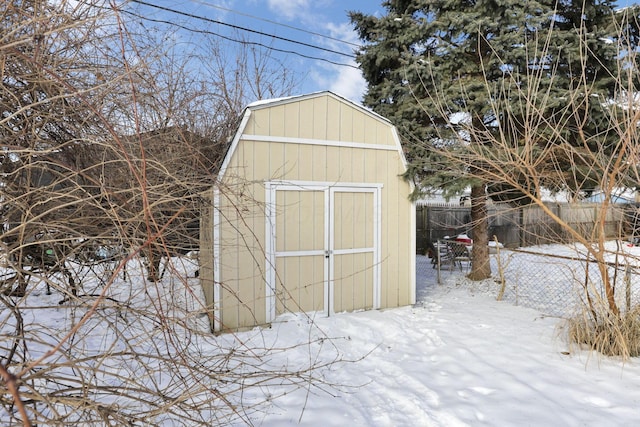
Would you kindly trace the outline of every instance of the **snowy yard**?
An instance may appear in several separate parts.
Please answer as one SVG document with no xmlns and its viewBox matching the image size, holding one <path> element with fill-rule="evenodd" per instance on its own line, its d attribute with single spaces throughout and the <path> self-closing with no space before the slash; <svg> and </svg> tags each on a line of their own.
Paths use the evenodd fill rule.
<svg viewBox="0 0 640 427">
<path fill-rule="evenodd" d="M 563 338 L 561 318 L 545 316 L 535 310 L 495 301 L 495 289 L 462 280 L 459 271 L 446 272 L 441 287 L 434 283 L 434 277 L 424 274 L 418 277 L 418 302 L 415 307 L 347 314 L 317 320 L 313 328 L 298 319 L 274 325 L 274 329 L 260 332 L 264 337 L 276 339 L 283 346 L 318 328 L 329 336 L 344 337 L 333 342 L 339 353 L 352 358 L 368 354 L 362 361 L 326 371 L 326 381 L 343 384 L 342 392 L 322 393 L 312 387 L 307 394 L 303 389 L 274 403 L 265 417 L 256 421 L 266 426 L 286 425 L 361 426 L 598 426 L 606 425 L 636 426 L 640 421 L 640 361 L 634 360 L 624 363 L 568 346 Z M 311 349 L 298 357 L 315 357 L 315 349 Z M 429 269 L 418 266 L 418 272 L 428 273 Z M 428 263 L 427 258 L 419 257 L 418 263 Z"/>
<path fill-rule="evenodd" d="M 418 257 L 417 303 L 414 307 L 340 314 L 327 318 L 310 318 L 302 314 L 284 315 L 270 328 L 217 336 L 209 335 L 206 316 L 198 312 L 199 289 L 196 278 L 184 282 L 167 275 L 160 284 L 148 284 L 139 275 L 130 282 L 119 280 L 108 291 L 109 301 L 130 301 L 126 308 L 104 305 L 93 319 L 82 328 L 75 341 L 52 358 L 57 362 L 68 356 L 65 349 L 101 355 L 102 380 L 106 385 L 126 387 L 126 379 L 148 375 L 158 387 L 177 388 L 176 374 L 152 358 L 131 363 L 126 357 L 109 355 L 147 345 L 149 352 L 187 350 L 178 354 L 193 364 L 202 364 L 186 375 L 203 375 L 208 369 L 220 371 L 219 355 L 231 352 L 243 358 L 242 365 L 226 359 L 228 366 L 247 374 L 217 388 L 239 408 L 234 425 L 371 426 L 600 426 L 604 425 L 633 426 L 640 424 L 640 361 L 633 359 L 624 363 L 567 345 L 562 332 L 562 318 L 545 309 L 538 310 L 514 305 L 515 300 L 496 301 L 496 282 L 470 283 L 458 269 L 442 271 L 442 285 L 437 285 L 435 273 L 427 257 Z M 86 308 L 58 305 L 60 294 L 47 295 L 39 287 L 26 298 L 33 310 L 24 310 L 25 322 L 38 337 L 40 348 L 31 342 L 30 357 L 39 356 L 76 324 Z M 207 403 L 196 417 L 211 425 L 226 424 L 214 405 Z M 148 425 L 193 425 L 179 414 L 154 418 Z M 3 350 L 12 331 L 13 321 L 7 308 L 1 311 Z M 310 366 L 318 368 L 307 376 L 266 378 L 263 373 L 302 370 Z M 172 337 L 158 327 L 158 321 L 139 307 L 151 308 L 172 325 Z M 187 260 L 179 273 L 191 277 L 195 266 Z M 562 276 L 542 277 L 541 283 L 567 279 Z M 97 294 L 100 286 L 84 291 Z M 182 343 L 168 342 L 179 335 Z M 102 396 L 105 402 L 118 396 Z M 155 395 L 141 396 L 151 401 Z"/>
</svg>

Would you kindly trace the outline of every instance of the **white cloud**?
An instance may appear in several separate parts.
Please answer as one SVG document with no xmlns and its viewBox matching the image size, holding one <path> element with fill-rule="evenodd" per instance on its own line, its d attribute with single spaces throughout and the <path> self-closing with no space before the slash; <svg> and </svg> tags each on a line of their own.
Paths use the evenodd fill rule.
<svg viewBox="0 0 640 427">
<path fill-rule="evenodd" d="M 269 9 L 280 15 L 288 20 L 291 20 L 297 17 L 306 15 L 307 11 L 311 7 L 310 0 L 268 0 Z"/>
<path fill-rule="evenodd" d="M 325 67 L 322 75 L 313 72 L 312 77 L 320 84 L 332 91 L 349 99 L 358 102 L 362 101 L 366 88 L 366 83 L 359 69 L 344 66 L 330 65 Z M 342 23 L 330 23 L 326 24 L 325 28 L 333 38 L 355 44 L 359 44 L 359 40 L 352 26 L 348 22 Z M 324 39 L 324 44 L 328 47 L 334 50 L 351 54 L 356 47 L 349 44 L 341 43 L 335 40 Z M 355 61 L 343 56 L 336 56 L 333 61 L 348 64 L 356 66 Z"/>
<path fill-rule="evenodd" d="M 342 67 L 338 73 L 335 80 L 332 85 L 330 90 L 345 97 L 346 98 L 358 102 L 362 102 L 367 86 L 365 81 L 359 69 L 348 68 Z"/>
<path fill-rule="evenodd" d="M 332 66 L 324 68 L 320 71 L 315 71 L 311 72 L 310 77 L 316 82 L 317 86 L 331 91 L 348 99 L 358 103 L 362 102 L 363 97 L 366 89 L 366 83 L 359 69 L 337 66 Z"/>
</svg>

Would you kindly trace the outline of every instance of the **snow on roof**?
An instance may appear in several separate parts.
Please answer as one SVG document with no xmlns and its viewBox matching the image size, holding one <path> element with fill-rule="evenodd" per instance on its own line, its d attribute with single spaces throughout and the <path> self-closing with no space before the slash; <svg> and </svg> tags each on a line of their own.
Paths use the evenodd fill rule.
<svg viewBox="0 0 640 427">
<path fill-rule="evenodd" d="M 248 108 L 256 107 L 287 100 L 295 98 L 300 97 L 300 95 L 294 95 L 296 96 L 291 96 L 275 98 L 264 99 L 255 101 L 248 104 L 247 107 Z"/>
<path fill-rule="evenodd" d="M 289 96 L 267 99 L 258 100 L 251 103 L 247 105 L 247 108 L 259 107 L 271 104 L 275 104 L 280 103 L 299 98 L 306 98 L 313 97 L 325 94 L 333 94 L 333 95 L 346 100 L 353 103 L 358 104 L 346 98 L 334 93 L 330 91 L 324 91 L 318 91 L 305 94 L 301 94 Z"/>
</svg>

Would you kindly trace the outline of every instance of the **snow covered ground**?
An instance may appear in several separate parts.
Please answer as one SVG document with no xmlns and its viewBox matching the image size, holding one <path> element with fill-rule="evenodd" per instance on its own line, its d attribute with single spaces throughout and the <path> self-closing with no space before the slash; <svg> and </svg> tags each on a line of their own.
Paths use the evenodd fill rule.
<svg viewBox="0 0 640 427">
<path fill-rule="evenodd" d="M 150 335 L 156 347 L 170 352 L 180 347 L 202 366 L 198 372 L 219 368 L 215 357 L 226 352 L 242 356 L 246 375 L 237 376 L 238 382 L 218 386 L 238 406 L 241 419 L 231 425 L 288 426 L 506 426 L 635 426 L 640 424 L 640 360 L 623 361 L 594 354 L 569 345 L 563 337 L 563 319 L 547 306 L 537 310 L 517 305 L 523 299 L 495 300 L 498 285 L 493 281 L 474 283 L 467 281 L 459 270 L 444 269 L 440 286 L 427 257 L 418 257 L 417 305 L 395 309 L 344 313 L 327 318 L 293 314 L 283 315 L 270 327 L 216 337 L 208 333 L 206 316 L 194 313 L 199 301 L 197 279 L 192 279 L 195 265 L 188 260 L 181 274 L 190 277 L 186 282 L 167 276 L 161 283 L 150 285 L 132 271 L 130 282 L 118 281 L 110 287 L 107 301 L 130 301 L 124 310 L 106 307 L 86 328 L 87 333 L 78 333 L 72 351 L 104 352 L 104 361 L 118 376 L 105 375 L 105 381 L 136 376 L 139 371 L 124 358 L 111 360 L 110 349 L 148 344 Z M 58 304 L 60 294 L 47 295 L 38 287 L 22 302 L 29 305 L 26 322 L 41 325 L 36 332 L 42 345 L 54 343 L 74 325 L 83 310 Z M 166 319 L 176 319 L 176 331 L 184 335 L 184 343 L 171 343 L 151 314 L 156 312 Z M 535 279 L 544 284 L 568 278 L 534 264 Z M 265 376 L 265 372 L 303 371 L 310 366 L 318 368 L 298 377 Z M 210 406 L 201 410 L 200 418 L 215 426 L 222 423 Z M 11 313 L 4 308 L 0 330 L 5 339 L 11 331 Z M 191 425 L 188 421 L 159 422 L 159 417 L 153 425 Z M 85 288 L 87 294 L 99 294 L 102 285 L 96 284 L 94 290 Z M 135 307 L 150 307 L 137 319 Z M 531 266 L 529 262 L 517 263 L 512 260 L 510 266 Z M 167 382 L 166 366 L 158 374 Z M 640 252 L 640 248 L 626 248 L 627 253 Z M 523 288 L 511 293 L 522 298 Z M 35 339 L 30 351 L 38 354 Z M 0 425 L 7 415 L 0 413 Z"/>
<path fill-rule="evenodd" d="M 640 360 L 623 361 L 604 357 L 567 345 L 562 332 L 562 320 L 557 317 L 546 317 L 538 311 L 495 300 L 495 289 L 462 280 L 459 272 L 445 272 L 442 285 L 437 285 L 429 269 L 418 266 L 418 302 L 415 306 L 389 310 L 361 312 L 316 319 L 312 327 L 301 317 L 293 317 L 275 325 L 270 330 L 247 332 L 242 339 L 258 333 L 260 338 L 284 346 L 299 342 L 300 338 L 317 335 L 319 330 L 335 339 L 322 351 L 310 345 L 307 352 L 297 349 L 299 358 L 322 358 L 334 352 L 342 357 L 354 359 L 367 355 L 358 362 L 337 365 L 323 373 L 325 382 L 340 384 L 339 390 L 322 390 L 310 385 L 273 402 L 263 417 L 255 420 L 256 424 L 267 426 L 298 425 L 317 426 L 639 426 L 640 417 Z M 418 264 L 428 263 L 425 257 L 419 257 Z"/>
</svg>

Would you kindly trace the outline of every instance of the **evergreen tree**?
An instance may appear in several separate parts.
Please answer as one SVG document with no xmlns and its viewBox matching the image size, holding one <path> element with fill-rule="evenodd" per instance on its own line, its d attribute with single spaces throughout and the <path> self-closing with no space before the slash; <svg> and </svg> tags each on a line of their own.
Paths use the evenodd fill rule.
<svg viewBox="0 0 640 427">
<path fill-rule="evenodd" d="M 519 192 L 491 180 L 487 162 L 444 162 L 435 149 L 463 152 L 471 147 L 484 150 L 498 168 L 501 153 L 491 153 L 491 142 L 496 138 L 511 139 L 514 148 L 523 143 L 524 128 L 531 106 L 548 119 L 545 130 L 554 134 L 552 139 L 539 135 L 541 140 L 570 141 L 577 146 L 602 147 L 606 114 L 602 102 L 588 102 L 596 97 L 609 100 L 615 92 L 615 68 L 617 51 L 608 40 L 614 5 L 608 0 L 551 1 L 483 0 L 390 0 L 383 3 L 387 11 L 386 15 L 378 17 L 352 12 L 350 17 L 365 44 L 356 56 L 369 87 L 363 103 L 393 121 L 401 133 L 410 165 L 407 178 L 415 180 L 419 190 L 442 189 L 446 195 L 454 195 L 471 186 L 471 214 L 474 243 L 472 279 L 478 280 L 491 277 L 488 253 L 487 188 L 491 197 L 526 202 Z M 548 160 L 563 163 L 568 179 L 564 181 L 573 192 L 591 188 L 595 181 L 590 177 L 599 172 L 573 158 Z M 522 176 L 525 187 L 530 177 Z"/>
</svg>

